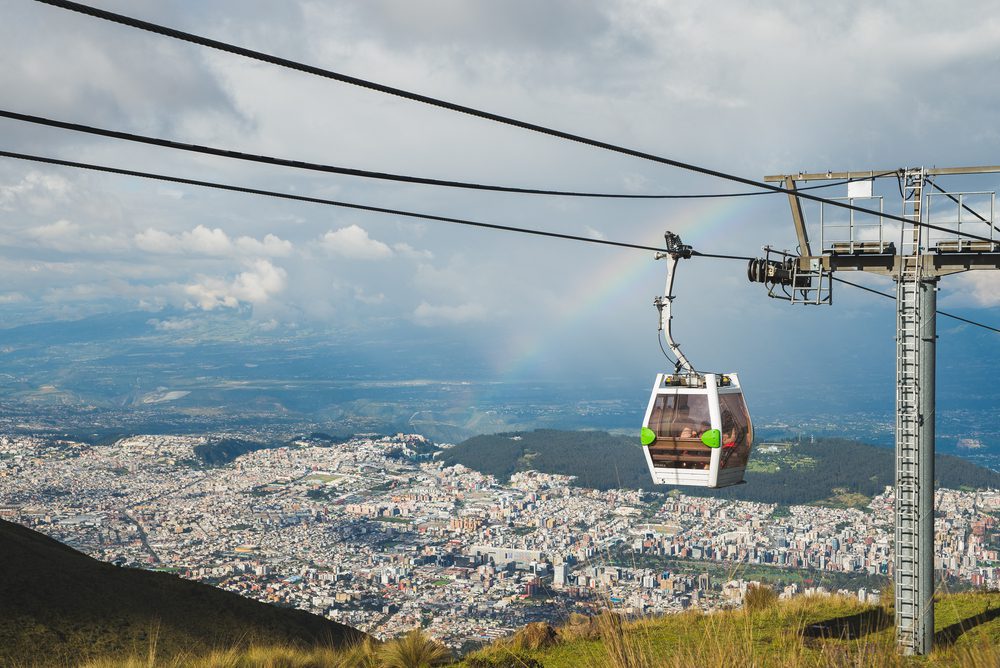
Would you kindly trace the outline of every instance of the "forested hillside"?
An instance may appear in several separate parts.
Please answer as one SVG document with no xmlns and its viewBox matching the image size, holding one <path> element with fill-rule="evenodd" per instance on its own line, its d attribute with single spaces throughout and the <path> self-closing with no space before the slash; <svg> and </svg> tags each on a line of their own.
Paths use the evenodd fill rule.
<svg viewBox="0 0 1000 668">
<path fill-rule="evenodd" d="M 195 446 L 193 450 L 196 457 L 205 464 L 214 466 L 229 463 L 241 455 L 251 452 L 276 446 L 258 442 L 233 438 L 222 438 L 208 443 Z"/>
<path fill-rule="evenodd" d="M 532 431 L 479 436 L 469 439 L 445 452 L 442 457 L 449 465 L 458 463 L 505 480 L 514 472 L 527 469 L 576 476 L 578 485 L 603 489 L 619 487 L 663 491 L 670 488 L 652 485 L 637 438 L 623 437 L 595 431 L 536 430 Z M 893 450 L 842 439 L 819 439 L 814 443 L 796 443 L 775 453 L 753 453 L 745 484 L 720 490 L 685 487 L 684 492 L 737 499 L 788 504 L 810 503 L 849 494 L 876 495 L 893 482 Z M 953 456 L 940 455 L 936 459 L 936 476 L 939 486 L 950 488 L 1000 488 L 1000 474 Z"/>
</svg>

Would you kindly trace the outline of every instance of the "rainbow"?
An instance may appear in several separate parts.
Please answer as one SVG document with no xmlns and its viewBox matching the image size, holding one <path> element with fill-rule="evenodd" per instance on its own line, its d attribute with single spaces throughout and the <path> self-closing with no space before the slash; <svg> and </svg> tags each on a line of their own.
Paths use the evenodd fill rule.
<svg viewBox="0 0 1000 668">
<path fill-rule="evenodd" d="M 644 262 L 640 252 L 621 249 L 609 250 L 607 261 L 586 274 L 575 293 L 565 297 L 556 319 L 558 325 L 523 331 L 521 336 L 511 340 L 509 347 L 498 355 L 496 368 L 502 379 L 518 378 L 538 365 L 554 347 L 566 340 L 580 323 L 598 314 L 614 302 L 634 298 L 637 293 L 650 300 L 662 290 L 663 264 L 650 261 Z M 685 242 L 697 248 L 703 245 L 710 249 L 719 231 L 734 219 L 734 214 L 745 206 L 739 199 L 694 200 L 665 216 L 619 236 L 646 240 L 649 245 L 662 245 L 663 230 L 677 231 Z M 651 313 L 650 324 L 655 321 Z"/>
</svg>

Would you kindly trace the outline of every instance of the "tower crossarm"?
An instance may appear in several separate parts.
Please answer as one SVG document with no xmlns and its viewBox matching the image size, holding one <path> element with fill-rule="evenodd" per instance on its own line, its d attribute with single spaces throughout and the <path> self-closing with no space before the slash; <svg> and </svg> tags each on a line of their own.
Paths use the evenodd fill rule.
<svg viewBox="0 0 1000 668">
<path fill-rule="evenodd" d="M 800 258 L 800 264 L 819 264 L 826 271 L 862 271 L 896 278 L 904 269 L 903 257 L 895 254 L 875 253 L 840 254 L 826 253 L 821 255 L 805 256 Z M 1000 241 L 998 241 L 997 251 L 951 253 L 947 252 L 923 254 L 919 259 L 921 275 L 925 278 L 939 277 L 971 270 L 1000 270 Z"/>
</svg>

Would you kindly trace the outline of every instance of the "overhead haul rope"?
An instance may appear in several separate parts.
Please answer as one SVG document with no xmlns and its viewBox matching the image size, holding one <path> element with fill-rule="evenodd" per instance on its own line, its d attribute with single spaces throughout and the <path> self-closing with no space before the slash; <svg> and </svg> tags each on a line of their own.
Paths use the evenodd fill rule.
<svg viewBox="0 0 1000 668">
<path fill-rule="evenodd" d="M 292 194 L 247 187 L 139 171 L 0 150 L 0 156 L 21 160 L 134 177 L 213 189 L 351 209 L 503 231 L 639 250 L 665 253 L 668 249 L 649 246 L 513 226 L 502 225 L 464 219 L 361 204 L 343 201 Z M 692 255 L 712 259 L 722 259 L 748 261 L 756 258 L 744 256 L 706 253 L 692 250 Z M 999 329 L 944 312 L 937 311 L 942 315 L 1000 333 Z M 837 278 L 832 279 L 839 282 L 887 297 L 895 298 L 891 295 Z"/>
<path fill-rule="evenodd" d="M 877 290 L 855 283 L 842 279 L 831 276 L 832 280 L 884 297 L 895 300 L 896 298 L 894 295 Z M 1000 328 L 993 327 L 988 325 L 967 319 L 957 315 L 937 310 L 937 314 L 957 320 L 998 333 L 1000 333 Z"/>
<path fill-rule="evenodd" d="M 749 192 L 699 194 L 634 194 L 567 191 L 505 186 L 397 174 L 288 159 L 192 144 L 64 121 L 0 109 L 0 117 L 77 132 L 185 151 L 244 161 L 372 179 L 455 188 L 512 193 L 589 198 L 624 199 L 702 199 L 743 197 L 776 194 L 768 190 Z M 849 179 L 837 182 L 812 186 L 808 189 L 826 188 L 847 184 L 853 180 Z"/>
<path fill-rule="evenodd" d="M 77 12 L 104 20 L 302 72 L 459 113 L 553 137 L 709 176 L 739 183 L 772 192 L 785 194 L 879 217 L 955 234 L 954 230 L 916 221 L 903 217 L 817 196 L 795 189 L 788 189 L 763 182 L 594 139 L 433 97 L 344 74 L 239 46 L 68 0 L 34 0 L 41 3 Z M 991 242 L 995 240 L 962 232 L 968 238 Z"/>
<path fill-rule="evenodd" d="M 453 217 L 435 215 L 329 199 L 292 194 L 247 187 L 98 165 L 0 150 L 0 156 L 43 163 L 148 179 L 282 199 L 305 202 L 441 222 L 571 240 L 604 245 L 658 252 L 665 249 L 655 247 L 533 229 L 489 223 Z"/>
</svg>

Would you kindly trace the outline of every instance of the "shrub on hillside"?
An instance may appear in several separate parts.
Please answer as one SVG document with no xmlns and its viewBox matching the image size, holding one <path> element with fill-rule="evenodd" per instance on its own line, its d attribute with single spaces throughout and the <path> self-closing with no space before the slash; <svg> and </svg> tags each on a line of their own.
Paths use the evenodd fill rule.
<svg viewBox="0 0 1000 668">
<path fill-rule="evenodd" d="M 538 660 L 519 651 L 507 648 L 498 648 L 478 652 L 468 657 L 463 664 L 467 668 L 544 668 L 543 664 Z"/>
<path fill-rule="evenodd" d="M 550 647 L 558 642 L 557 632 L 552 626 L 544 622 L 534 622 L 527 625 L 516 632 L 513 638 L 513 644 L 516 649 L 525 650 L 536 650 Z"/>
<path fill-rule="evenodd" d="M 772 607 L 778 602 L 778 595 L 773 589 L 765 585 L 751 584 L 747 589 L 744 598 L 744 609 L 749 612 L 753 612 L 767 609 Z"/>
<path fill-rule="evenodd" d="M 561 641 L 569 641 L 579 639 L 593 639 L 599 636 L 599 630 L 594 618 L 580 613 L 572 613 L 567 621 L 558 630 L 558 635 Z"/>
<path fill-rule="evenodd" d="M 377 655 L 381 665 L 387 668 L 427 668 L 449 662 L 451 658 L 450 651 L 445 647 L 428 636 L 419 629 L 415 629 L 401 637 L 387 642 L 379 648 Z"/>
</svg>

